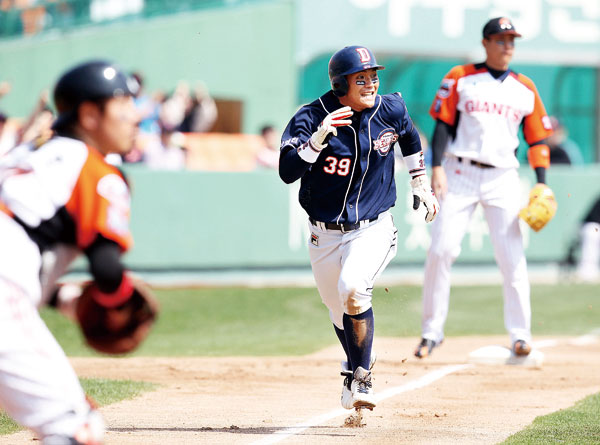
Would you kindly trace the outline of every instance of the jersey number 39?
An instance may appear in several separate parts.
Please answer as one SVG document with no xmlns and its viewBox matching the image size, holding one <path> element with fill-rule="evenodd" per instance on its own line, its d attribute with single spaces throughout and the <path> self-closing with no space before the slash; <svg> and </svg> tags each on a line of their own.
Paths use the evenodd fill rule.
<svg viewBox="0 0 600 445">
<path fill-rule="evenodd" d="M 341 176 L 345 176 L 349 173 L 351 162 L 349 158 L 343 158 L 339 160 L 335 156 L 330 156 L 325 159 L 326 164 L 324 167 L 324 171 L 329 174 L 337 174 Z"/>
</svg>

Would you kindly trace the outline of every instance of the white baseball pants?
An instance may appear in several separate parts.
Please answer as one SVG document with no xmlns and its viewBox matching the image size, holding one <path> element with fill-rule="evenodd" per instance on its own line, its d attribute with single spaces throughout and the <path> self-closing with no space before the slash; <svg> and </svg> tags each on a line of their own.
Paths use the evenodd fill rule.
<svg viewBox="0 0 600 445">
<path fill-rule="evenodd" d="M 588 281 L 592 282 L 596 280 L 600 277 L 600 224 L 593 222 L 588 222 L 583 224 L 580 230 L 581 244 L 581 255 L 577 269 L 577 277 L 582 281 Z"/>
<path fill-rule="evenodd" d="M 337 230 L 323 230 L 309 223 L 311 234 L 309 249 L 311 264 L 317 287 L 322 300 L 329 310 L 330 319 L 336 327 L 343 330 L 343 314 L 358 315 L 372 307 L 372 291 L 376 280 L 397 252 L 397 231 L 390 213 L 384 212 L 373 222 L 356 230 L 345 233 Z"/>
<path fill-rule="evenodd" d="M 516 169 L 490 168 L 486 169 L 471 165 L 468 161 L 460 162 L 457 158 L 449 157 L 443 162 L 448 182 L 448 192 L 441 204 L 441 211 L 432 225 L 432 238 L 426 261 L 423 290 L 423 304 L 422 337 L 439 342 L 444 338 L 444 325 L 447 317 L 450 293 L 450 269 L 461 250 L 461 243 L 466 231 L 470 219 L 477 205 L 482 204 L 488 226 L 497 264 L 503 276 L 504 312 L 504 323 L 512 343 L 518 339 L 530 341 L 531 337 L 530 326 L 531 320 L 530 291 L 526 261 L 518 217 L 521 202 L 518 173 Z"/>
<path fill-rule="evenodd" d="M 42 438 L 55 435 L 73 437 L 86 425 L 93 421 L 97 429 L 103 429 L 103 424 L 96 413 L 91 412 L 78 379 L 66 356 L 39 315 L 37 308 L 40 298 L 39 272 L 41 261 L 38 248 L 15 221 L 0 211 L 0 319 L 0 406 L 17 422 L 33 430 Z"/>
</svg>

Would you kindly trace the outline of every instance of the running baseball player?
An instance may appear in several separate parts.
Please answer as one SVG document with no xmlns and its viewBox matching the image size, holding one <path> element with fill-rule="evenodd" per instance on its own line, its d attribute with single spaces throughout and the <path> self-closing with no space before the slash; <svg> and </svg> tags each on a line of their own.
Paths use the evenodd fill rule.
<svg viewBox="0 0 600 445">
<path fill-rule="evenodd" d="M 322 301 L 329 310 L 330 318 L 346 355 L 346 361 L 342 363 L 345 378 L 341 401 L 345 409 L 373 408 L 376 404 L 372 387 L 371 370 L 374 360 L 372 350 L 374 319 L 371 300 L 374 283 L 396 253 L 397 247 L 396 229 L 389 211 L 396 201 L 393 146 L 398 141 L 410 174 L 415 210 L 422 202 L 426 209 L 426 221 L 432 221 L 440 208 L 428 184 L 419 137 L 400 94 L 378 95 L 379 82 L 378 70 L 385 68 L 378 64 L 373 53 L 364 46 L 348 46 L 336 52 L 329 61 L 329 76 L 332 89 L 313 102 L 304 106 L 293 116 L 282 136 L 279 171 L 284 182 L 291 183 L 301 178 L 299 201 L 307 213 L 311 236 L 308 244 L 312 269 Z"/>
<path fill-rule="evenodd" d="M 485 62 L 454 67 L 443 79 L 429 113 L 436 121 L 432 142 L 432 187 L 443 208 L 432 229 L 432 242 L 426 258 L 423 299 L 422 338 L 415 351 L 415 356 L 423 358 L 444 340 L 443 330 L 448 310 L 450 287 L 450 268 L 460 251 L 461 243 L 471 217 L 477 205 L 482 205 L 488 225 L 496 259 L 504 280 L 504 318 L 514 354 L 521 356 L 527 355 L 531 352 L 530 310 L 530 290 L 521 232 L 518 221 L 520 197 L 518 171 L 519 163 L 515 155 L 519 143 L 518 132 L 521 127 L 529 147 L 528 154 L 530 166 L 535 169 L 539 187 L 545 187 L 545 172 L 549 165 L 549 149 L 544 140 L 551 134 L 551 124 L 534 84 L 529 78 L 510 69 L 509 64 L 513 56 L 516 38 L 521 36 L 507 17 L 490 19 L 484 26 L 482 43 L 487 55 Z"/>
<path fill-rule="evenodd" d="M 19 146 L 0 159 L 0 303 L 0 406 L 15 420 L 34 431 L 45 444 L 93 445 L 102 443 L 104 424 L 100 414 L 89 405 L 75 373 L 64 353 L 38 314 L 37 307 L 42 301 L 40 274 L 42 253 L 61 243 L 83 251 L 87 256 L 96 287 L 93 297 L 101 306 L 114 307 L 124 304 L 133 296 L 133 286 L 119 257 L 133 244 L 129 228 L 130 195 L 127 184 L 118 169 L 106 163 L 103 156 L 110 152 L 125 154 L 132 146 L 136 132 L 138 119 L 131 95 L 135 86 L 121 70 L 108 62 L 95 61 L 76 66 L 64 74 L 55 85 L 54 98 L 59 115 L 54 125 L 55 136 L 41 146 L 30 144 Z"/>
</svg>

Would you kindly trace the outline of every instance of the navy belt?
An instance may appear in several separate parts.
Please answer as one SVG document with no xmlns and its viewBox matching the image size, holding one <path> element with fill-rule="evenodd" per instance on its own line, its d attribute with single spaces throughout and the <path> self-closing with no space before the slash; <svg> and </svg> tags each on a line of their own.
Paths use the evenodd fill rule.
<svg viewBox="0 0 600 445">
<path fill-rule="evenodd" d="M 457 157 L 458 161 L 461 162 L 466 161 L 464 162 L 469 161 L 470 164 L 476 166 L 480 168 L 488 169 L 491 168 L 495 168 L 495 166 L 488 164 L 483 163 L 473 160 L 465 159 L 461 157 Z"/>
<path fill-rule="evenodd" d="M 321 228 L 321 229 L 336 230 L 343 232 L 347 232 L 355 230 L 360 228 L 364 226 L 365 224 L 373 222 L 377 220 L 379 216 L 368 220 L 364 220 L 354 224 L 343 224 L 327 223 L 314 220 L 312 217 L 309 217 L 309 221 L 315 226 Z"/>
</svg>

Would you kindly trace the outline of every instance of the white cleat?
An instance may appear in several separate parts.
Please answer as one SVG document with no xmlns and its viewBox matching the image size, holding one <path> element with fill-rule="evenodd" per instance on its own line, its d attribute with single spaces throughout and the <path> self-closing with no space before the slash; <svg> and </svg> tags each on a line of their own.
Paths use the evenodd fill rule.
<svg viewBox="0 0 600 445">
<path fill-rule="evenodd" d="M 354 373 L 353 379 L 351 385 L 352 398 L 354 399 L 353 407 L 357 409 L 364 408 L 372 410 L 376 405 L 374 392 L 372 388 L 371 375 L 371 371 L 368 371 L 361 367 L 358 367 Z"/>
<path fill-rule="evenodd" d="M 355 408 L 354 401 L 355 403 L 352 393 L 351 385 L 353 380 L 353 374 L 347 361 L 341 361 L 341 369 L 342 367 L 341 375 L 345 377 L 344 379 L 342 392 L 341 397 L 341 404 L 343 408 L 350 410 Z M 372 351 L 370 361 L 370 369 L 372 369 L 376 361 L 376 353 Z"/>
</svg>

